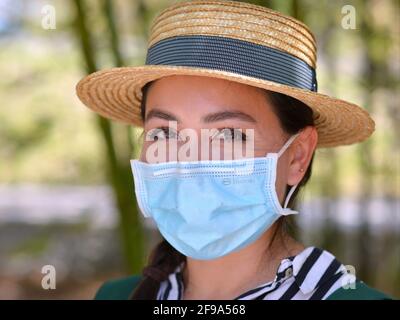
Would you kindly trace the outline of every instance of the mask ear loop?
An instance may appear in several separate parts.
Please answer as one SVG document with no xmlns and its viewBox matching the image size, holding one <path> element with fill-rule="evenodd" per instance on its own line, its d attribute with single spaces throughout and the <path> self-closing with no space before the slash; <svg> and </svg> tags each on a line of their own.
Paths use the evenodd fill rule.
<svg viewBox="0 0 400 320">
<path fill-rule="evenodd" d="M 291 197 L 295 190 L 298 185 L 298 184 L 292 186 L 286 198 L 283 209 L 281 213 L 283 215 L 298 214 L 298 211 L 293 210 L 289 208 L 287 208 L 287 206 Z"/>
<path fill-rule="evenodd" d="M 296 133 L 296 134 L 290 137 L 280 150 L 277 154 L 278 156 L 278 158 L 282 155 L 295 139 L 300 133 Z"/>
<path fill-rule="evenodd" d="M 289 202 L 291 197 L 293 194 L 295 190 L 298 185 L 298 184 L 294 185 L 293 185 L 290 190 L 286 198 L 284 205 L 284 209 L 287 209 L 287 206 Z"/>
<path fill-rule="evenodd" d="M 282 214 L 283 215 L 297 214 L 299 212 L 286 207 L 289 202 L 289 201 L 295 190 L 298 185 L 298 184 L 292 186 L 286 198 L 283 209 Z M 295 139 L 300 133 L 297 133 L 289 138 L 288 140 L 277 154 L 278 158 L 282 155 Z"/>
</svg>

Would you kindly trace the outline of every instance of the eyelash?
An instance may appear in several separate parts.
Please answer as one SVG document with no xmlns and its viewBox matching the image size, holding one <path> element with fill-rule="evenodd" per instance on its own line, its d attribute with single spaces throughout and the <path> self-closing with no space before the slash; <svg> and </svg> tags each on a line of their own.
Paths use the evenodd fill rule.
<svg viewBox="0 0 400 320">
<path fill-rule="evenodd" d="M 159 136 L 158 138 L 159 133 L 162 133 L 166 136 L 161 139 L 171 139 L 171 135 L 173 134 L 175 139 L 178 135 L 177 131 L 173 131 L 168 126 L 164 126 L 156 128 L 152 129 L 147 132 L 147 137 L 151 139 L 151 141 L 156 141 L 161 138 Z M 225 128 L 218 128 L 216 133 L 211 137 L 214 138 L 218 135 L 225 132 L 225 130 L 229 130 L 230 136 L 230 137 L 234 137 L 233 140 L 239 140 L 243 141 L 247 141 L 247 137 L 245 133 L 243 133 L 241 129 L 223 127 Z M 240 136 L 236 139 L 236 138 L 235 134 L 239 134 Z"/>
<path fill-rule="evenodd" d="M 247 140 L 247 137 L 245 133 L 243 133 L 241 129 L 234 128 L 230 128 L 224 127 L 226 128 L 218 128 L 218 132 L 214 135 L 214 137 L 219 134 L 224 132 L 225 130 L 229 130 L 230 136 L 231 137 L 233 137 L 233 140 L 237 140 L 245 141 Z M 235 134 L 239 134 L 238 140 L 236 138 Z"/>
<path fill-rule="evenodd" d="M 170 136 L 173 131 L 167 126 L 161 126 L 163 127 L 154 128 L 148 131 L 147 136 L 147 137 L 151 139 L 151 141 L 156 141 L 160 139 L 160 137 L 158 137 L 159 133 L 163 133 L 165 135 L 165 139 L 169 139 L 171 138 Z M 175 131 L 175 137 L 177 137 L 177 133 Z M 164 139 L 164 137 L 161 138 Z"/>
</svg>

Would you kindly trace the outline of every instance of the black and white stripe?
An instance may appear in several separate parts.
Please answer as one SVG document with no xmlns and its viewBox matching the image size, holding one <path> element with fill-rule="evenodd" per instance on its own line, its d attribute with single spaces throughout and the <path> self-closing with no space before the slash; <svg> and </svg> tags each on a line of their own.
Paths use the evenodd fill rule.
<svg viewBox="0 0 400 320">
<path fill-rule="evenodd" d="M 296 256 L 287 258 L 282 260 L 277 270 L 276 275 L 274 280 L 263 284 L 238 296 L 235 300 L 324 300 L 331 294 L 345 284 L 349 283 L 349 276 L 344 265 L 339 262 L 332 254 L 325 250 L 314 247 L 308 247 Z M 183 265 L 180 265 L 175 272 L 170 274 L 167 280 L 161 283 L 157 298 L 159 300 L 181 300 L 183 295 L 184 285 L 182 277 L 182 269 Z"/>
</svg>

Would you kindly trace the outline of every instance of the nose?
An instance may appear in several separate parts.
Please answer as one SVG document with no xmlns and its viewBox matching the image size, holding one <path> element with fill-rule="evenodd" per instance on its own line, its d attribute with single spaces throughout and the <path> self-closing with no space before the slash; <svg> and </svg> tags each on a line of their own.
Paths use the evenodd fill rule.
<svg viewBox="0 0 400 320">
<path fill-rule="evenodd" d="M 181 213 L 183 219 L 188 223 L 195 225 L 201 225 L 207 221 L 215 210 L 221 206 L 221 200 L 219 196 L 211 192 L 204 192 L 207 190 L 212 190 L 212 188 L 208 188 L 208 186 L 211 182 L 207 179 L 200 179 L 197 177 L 195 181 L 189 177 L 189 178 L 180 179 L 177 188 L 177 194 L 176 194 L 179 212 Z"/>
</svg>

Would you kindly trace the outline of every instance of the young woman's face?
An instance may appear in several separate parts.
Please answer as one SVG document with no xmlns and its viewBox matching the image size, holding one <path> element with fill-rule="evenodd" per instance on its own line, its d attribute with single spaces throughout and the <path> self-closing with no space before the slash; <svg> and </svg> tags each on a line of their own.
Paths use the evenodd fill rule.
<svg viewBox="0 0 400 320">
<path fill-rule="evenodd" d="M 151 146 L 165 139 L 175 139 L 183 129 L 189 129 L 199 137 L 197 141 L 198 152 L 192 152 L 192 160 L 206 160 L 213 160 L 211 151 L 205 157 L 204 150 L 216 150 L 214 146 L 207 148 L 204 143 L 210 144 L 217 139 L 221 142 L 215 145 L 219 147 L 221 161 L 228 150 L 234 150 L 235 145 L 240 145 L 244 154 L 246 144 L 252 143 L 254 147 L 252 156 L 257 157 L 265 156 L 269 152 L 276 152 L 280 149 L 290 136 L 281 129 L 279 121 L 267 99 L 263 90 L 255 87 L 221 79 L 197 76 L 168 76 L 154 82 L 148 91 L 146 103 L 146 112 L 144 124 L 144 133 L 145 139 L 140 159 L 146 162 L 151 162 L 148 157 Z M 306 165 L 307 160 L 291 169 L 296 159 L 295 153 L 288 151 L 296 149 L 296 142 L 278 160 L 277 189 L 278 195 L 281 200 L 286 184 L 294 184 L 300 181 L 302 177 L 298 172 L 301 165 Z M 202 129 L 209 129 L 212 134 L 210 140 L 204 140 L 200 138 Z M 184 144 L 188 145 L 192 139 L 192 135 L 189 140 L 177 141 L 178 148 Z M 176 121 L 176 127 L 168 130 L 171 121 Z M 254 134 L 254 140 L 250 141 L 252 134 L 246 134 L 250 128 Z M 171 155 L 167 155 L 167 160 L 174 159 Z M 236 158 L 232 152 L 229 157 Z M 180 161 L 179 153 L 175 153 Z M 297 173 L 293 176 L 292 172 L 296 172 L 297 167 Z M 157 141 L 153 141 L 156 136 Z"/>
</svg>

